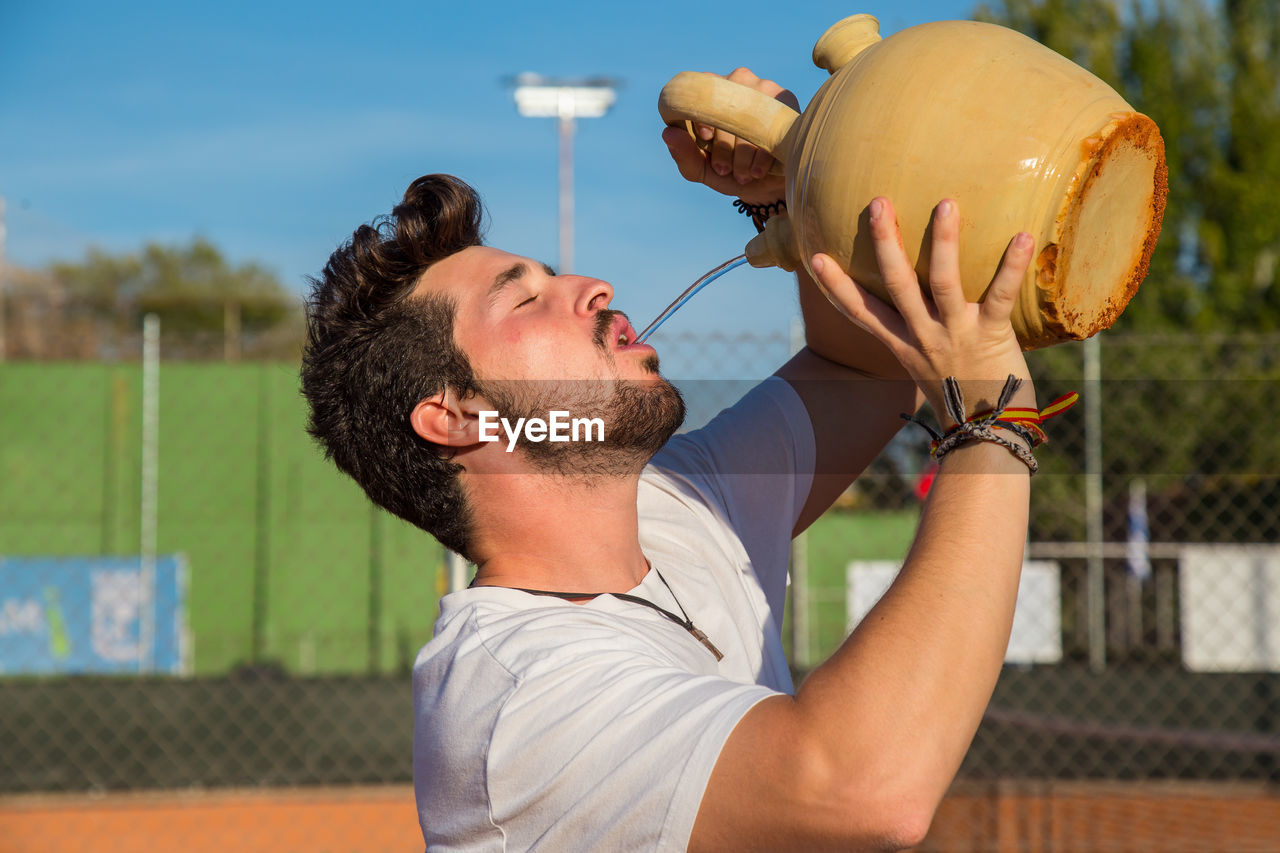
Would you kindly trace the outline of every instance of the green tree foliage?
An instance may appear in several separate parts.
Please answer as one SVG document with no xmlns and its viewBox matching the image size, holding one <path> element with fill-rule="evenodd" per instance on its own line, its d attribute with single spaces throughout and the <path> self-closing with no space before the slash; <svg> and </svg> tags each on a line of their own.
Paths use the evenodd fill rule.
<svg viewBox="0 0 1280 853">
<path fill-rule="evenodd" d="M 146 245 L 139 253 L 115 255 L 92 249 L 80 263 L 54 262 L 49 271 L 67 287 L 71 301 L 82 309 L 127 328 L 137 327 L 145 313 L 157 313 L 167 333 L 186 334 L 205 332 L 227 333 L 229 323 L 235 326 L 233 333 L 261 331 L 278 325 L 297 313 L 297 299 L 289 294 L 273 273 L 254 263 L 232 266 L 215 246 L 200 238 L 185 246 Z"/>
<path fill-rule="evenodd" d="M 974 18 L 1015 28 L 1091 70 L 1159 124 L 1167 147 L 1170 195 L 1163 230 L 1146 284 L 1121 318 L 1117 329 L 1152 331 L 1169 329 L 1274 331 L 1280 328 L 1280 2 L 1273 0 L 1156 0 L 1123 6 L 1115 0 L 999 0 L 993 5 L 978 5 Z"/>
</svg>

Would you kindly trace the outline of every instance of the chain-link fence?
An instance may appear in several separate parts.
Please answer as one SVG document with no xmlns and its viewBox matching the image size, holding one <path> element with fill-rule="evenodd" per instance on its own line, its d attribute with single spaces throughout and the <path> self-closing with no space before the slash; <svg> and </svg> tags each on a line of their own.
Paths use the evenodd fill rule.
<svg viewBox="0 0 1280 853">
<path fill-rule="evenodd" d="M 283 361 L 214 361 L 226 351 L 162 339 L 159 368 L 146 365 L 141 338 L 114 344 L 119 360 L 76 362 L 11 359 L 0 371 L 0 851 L 77 849 L 71 829 L 90 807 L 28 797 L 251 788 L 281 795 L 245 825 L 242 848 L 252 832 L 275 831 L 275 850 L 314 845 L 295 830 L 318 818 L 339 850 L 341 804 L 394 810 L 397 833 L 367 849 L 417 844 L 411 793 L 330 796 L 326 786 L 403 786 L 411 781 L 410 663 L 427 638 L 449 579 L 444 553 L 430 538 L 377 510 L 322 458 L 307 438 L 295 364 Z M 1052 422 L 1033 490 L 1032 523 L 1013 639 L 987 718 L 923 850 L 1280 850 L 1280 454 L 1269 419 L 1280 377 L 1280 336 L 1108 337 L 1030 354 L 1041 402 L 1075 388 L 1082 402 Z M 930 473 L 924 434 L 905 429 L 833 508 L 795 543 L 786 642 L 799 677 L 833 651 L 892 579 L 911 540 Z M 665 371 L 684 389 L 695 426 L 786 359 L 796 346 L 789 336 L 656 336 Z M 97 848 L 110 836 L 158 838 L 178 824 L 146 824 L 164 810 L 112 808 L 87 823 Z M 288 790 L 300 787 L 322 811 L 303 818 Z M 191 850 L 197 826 L 172 847 Z"/>
</svg>

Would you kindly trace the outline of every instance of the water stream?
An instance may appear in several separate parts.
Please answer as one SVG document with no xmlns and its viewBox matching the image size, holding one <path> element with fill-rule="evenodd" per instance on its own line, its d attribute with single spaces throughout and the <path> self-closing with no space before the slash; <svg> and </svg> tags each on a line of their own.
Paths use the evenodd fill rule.
<svg viewBox="0 0 1280 853">
<path fill-rule="evenodd" d="M 747 262 L 746 254 L 742 254 L 714 268 L 698 279 L 679 296 L 645 328 L 638 335 L 634 343 L 644 343 L 650 335 L 654 332 L 705 286 L 727 272 Z"/>
</svg>

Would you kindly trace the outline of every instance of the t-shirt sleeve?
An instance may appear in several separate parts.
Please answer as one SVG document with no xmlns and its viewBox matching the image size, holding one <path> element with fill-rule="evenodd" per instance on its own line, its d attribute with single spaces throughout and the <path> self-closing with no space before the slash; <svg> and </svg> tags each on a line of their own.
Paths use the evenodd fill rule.
<svg viewBox="0 0 1280 853">
<path fill-rule="evenodd" d="M 646 660 L 645 656 L 596 647 L 587 655 L 558 657 L 554 666 L 532 678 L 523 678 L 504 703 L 490 743 L 488 773 L 494 824 L 504 827 L 508 849 L 685 850 L 712 770 L 731 731 L 752 706 L 775 693 L 759 685 L 747 685 Z"/>
<path fill-rule="evenodd" d="M 770 600 L 785 588 L 785 554 L 780 561 L 776 551 L 790 543 L 791 532 L 807 500 L 812 483 L 816 452 L 812 424 L 802 401 L 790 384 L 778 377 L 770 377 L 749 391 L 733 406 L 724 410 L 703 428 L 674 437 L 652 461 L 652 465 L 689 482 L 726 518 L 740 538 Z"/>
</svg>

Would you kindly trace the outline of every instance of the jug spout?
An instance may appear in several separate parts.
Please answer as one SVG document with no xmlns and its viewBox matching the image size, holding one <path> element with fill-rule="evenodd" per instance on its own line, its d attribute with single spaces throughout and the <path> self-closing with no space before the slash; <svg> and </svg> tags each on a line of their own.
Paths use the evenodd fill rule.
<svg viewBox="0 0 1280 853">
<path fill-rule="evenodd" d="M 765 230 L 752 239 L 745 248 L 748 263 L 757 268 L 775 266 L 792 273 L 800 266 L 800 262 L 789 217 L 784 215 L 772 216 L 766 224 Z"/>
<path fill-rule="evenodd" d="M 880 41 L 878 18 L 867 14 L 857 14 L 841 20 L 827 30 L 815 44 L 812 54 L 813 64 L 833 75 L 864 50 Z"/>
</svg>

